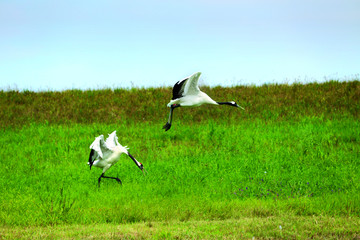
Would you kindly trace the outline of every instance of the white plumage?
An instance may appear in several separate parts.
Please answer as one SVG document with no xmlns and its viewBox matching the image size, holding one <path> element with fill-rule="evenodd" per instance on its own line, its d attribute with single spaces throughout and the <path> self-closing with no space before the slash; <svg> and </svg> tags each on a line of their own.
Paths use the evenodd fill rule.
<svg viewBox="0 0 360 240">
<path fill-rule="evenodd" d="M 127 146 L 123 146 L 118 142 L 118 138 L 116 135 L 116 130 L 109 135 L 105 142 L 103 135 L 96 137 L 94 141 L 90 146 L 91 151 L 90 154 L 88 164 L 90 167 L 90 171 L 92 166 L 98 167 L 103 169 L 102 175 L 98 178 L 99 187 L 100 185 L 101 178 L 109 178 L 117 180 L 121 185 L 121 181 L 119 178 L 104 176 L 105 173 L 108 169 L 119 161 L 120 157 L 123 153 L 127 154 L 142 171 L 144 166 L 134 158 L 129 152 Z"/>
<path fill-rule="evenodd" d="M 173 110 L 178 107 L 183 106 L 199 106 L 204 104 L 221 105 L 228 105 L 244 109 L 233 101 L 227 102 L 217 102 L 212 99 L 205 93 L 200 90 L 198 86 L 198 82 L 201 72 L 197 72 L 184 79 L 179 81 L 174 85 L 173 90 L 173 96 L 171 101 L 167 105 L 170 109 L 169 117 L 167 123 L 163 127 L 167 132 L 171 127 Z"/>
</svg>

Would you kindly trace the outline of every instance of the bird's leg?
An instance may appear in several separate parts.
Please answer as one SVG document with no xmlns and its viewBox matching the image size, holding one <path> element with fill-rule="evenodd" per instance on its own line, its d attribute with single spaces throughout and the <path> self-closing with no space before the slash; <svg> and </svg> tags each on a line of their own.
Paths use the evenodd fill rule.
<svg viewBox="0 0 360 240">
<path fill-rule="evenodd" d="M 170 111 L 169 118 L 167 122 L 163 127 L 163 130 L 164 128 L 166 132 L 167 131 L 171 128 L 172 118 L 173 111 L 173 107 L 171 105 Z"/>
<path fill-rule="evenodd" d="M 173 110 L 178 107 L 180 107 L 180 105 L 178 104 L 174 104 L 170 106 L 170 110 L 169 117 L 167 123 L 163 126 L 163 130 L 164 128 L 166 132 L 167 131 L 171 128 L 172 120 Z"/>
<path fill-rule="evenodd" d="M 118 181 L 121 185 L 122 184 L 121 180 L 119 178 L 113 177 L 104 176 L 104 173 L 101 173 L 103 174 L 99 177 L 98 182 L 100 188 L 100 184 L 101 178 L 108 178 L 117 180 L 117 183 Z"/>
<path fill-rule="evenodd" d="M 98 182 L 98 187 L 100 187 L 100 182 L 103 175 L 103 174 L 99 177 Z"/>
</svg>

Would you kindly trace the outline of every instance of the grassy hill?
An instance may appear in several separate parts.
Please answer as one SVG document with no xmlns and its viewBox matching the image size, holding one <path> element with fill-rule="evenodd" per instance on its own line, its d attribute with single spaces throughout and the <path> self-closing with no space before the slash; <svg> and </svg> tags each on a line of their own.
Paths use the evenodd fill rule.
<svg viewBox="0 0 360 240">
<path fill-rule="evenodd" d="M 86 124 L 93 123 L 138 122 L 166 122 L 168 111 L 166 105 L 172 97 L 171 88 L 151 88 L 145 89 L 85 90 L 69 90 L 60 92 L 0 91 L 0 127 L 27 125 L 31 123 L 49 123 L 53 124 L 82 123 Z M 245 112 L 235 110 L 226 106 L 219 107 L 207 106 L 199 108 L 177 109 L 175 113 L 175 119 L 184 120 L 189 124 L 210 119 L 217 121 L 250 120 L 258 118 L 269 120 L 297 120 L 304 116 L 313 116 L 329 118 L 340 118 L 344 116 L 360 117 L 360 81 L 339 82 L 332 81 L 323 83 L 298 84 L 286 85 L 240 86 L 230 88 L 216 87 L 212 88 L 206 87 L 201 87 L 209 96 L 218 101 L 228 101 L 233 100 L 245 108 Z"/>
</svg>

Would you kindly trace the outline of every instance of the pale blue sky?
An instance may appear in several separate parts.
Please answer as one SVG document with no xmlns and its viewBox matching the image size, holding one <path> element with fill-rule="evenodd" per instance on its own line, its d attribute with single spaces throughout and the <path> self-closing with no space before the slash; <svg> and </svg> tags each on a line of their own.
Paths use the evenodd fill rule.
<svg viewBox="0 0 360 240">
<path fill-rule="evenodd" d="M 130 1 L 108 0 L 100 1 L 0 0 L 0 89 L 61 90 L 76 88 L 89 89 L 108 87 L 115 88 L 172 86 L 177 81 L 197 71 L 202 71 L 200 83 L 212 86 L 220 85 L 225 86 L 248 84 L 280 83 L 298 81 L 308 82 L 329 79 L 343 80 L 360 77 L 360 1 L 356 0 L 285 1 L 251 0 L 240 1 L 226 0 L 184 0 L 180 1 L 150 0 L 136 0 Z"/>
</svg>

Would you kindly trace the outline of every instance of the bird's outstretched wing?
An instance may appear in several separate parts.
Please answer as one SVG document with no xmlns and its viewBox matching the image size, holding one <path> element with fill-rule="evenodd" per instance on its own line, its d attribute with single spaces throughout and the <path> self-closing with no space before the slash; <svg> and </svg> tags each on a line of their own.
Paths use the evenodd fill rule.
<svg viewBox="0 0 360 240">
<path fill-rule="evenodd" d="M 182 97 L 186 95 L 196 95 L 200 90 L 198 86 L 198 81 L 201 74 L 201 72 L 196 72 L 190 76 L 179 81 L 174 85 L 173 90 L 173 96 L 172 100 L 174 100 Z"/>
<path fill-rule="evenodd" d="M 187 95 L 194 95 L 198 94 L 200 90 L 198 86 L 198 81 L 201 74 L 201 72 L 197 72 L 188 77 L 188 79 L 185 85 L 184 90 L 184 94 Z"/>
<path fill-rule="evenodd" d="M 90 145 L 90 149 L 92 149 L 97 152 L 97 153 L 102 159 L 106 152 L 111 151 L 107 145 L 106 144 L 104 140 L 104 136 L 103 135 L 99 135 L 101 136 L 95 138 L 94 142 Z"/>
<path fill-rule="evenodd" d="M 116 130 L 114 131 L 110 134 L 109 135 L 105 142 L 106 146 L 111 149 L 115 147 L 116 146 L 120 145 L 118 141 L 118 137 L 116 135 Z"/>
<path fill-rule="evenodd" d="M 126 146 L 122 146 L 118 141 L 118 138 L 116 134 L 116 130 L 110 134 L 109 135 L 105 142 L 105 144 L 108 148 L 112 150 L 115 146 L 122 148 L 124 152 L 126 152 L 130 149 Z"/>
</svg>

